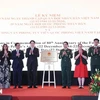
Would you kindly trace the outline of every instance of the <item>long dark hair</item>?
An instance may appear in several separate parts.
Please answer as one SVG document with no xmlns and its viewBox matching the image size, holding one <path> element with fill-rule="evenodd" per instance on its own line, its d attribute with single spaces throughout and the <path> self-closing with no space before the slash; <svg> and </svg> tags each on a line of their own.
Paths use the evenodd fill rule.
<svg viewBox="0 0 100 100">
<path fill-rule="evenodd" d="M 7 51 L 8 53 L 8 45 L 7 44 L 3 44 L 2 49 L 3 53 L 4 51 L 4 46 L 6 46 L 7 47 Z"/>
</svg>

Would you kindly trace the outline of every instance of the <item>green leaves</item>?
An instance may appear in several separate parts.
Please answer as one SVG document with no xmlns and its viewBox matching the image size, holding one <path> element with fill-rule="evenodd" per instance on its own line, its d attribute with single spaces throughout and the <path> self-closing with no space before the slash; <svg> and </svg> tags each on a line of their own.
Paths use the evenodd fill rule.
<svg viewBox="0 0 100 100">
<path fill-rule="evenodd" d="M 91 93 L 99 93 L 100 89 L 100 70 L 96 69 L 96 73 L 95 73 L 90 76 L 91 80 L 91 84 L 90 82 L 89 86 Z"/>
</svg>

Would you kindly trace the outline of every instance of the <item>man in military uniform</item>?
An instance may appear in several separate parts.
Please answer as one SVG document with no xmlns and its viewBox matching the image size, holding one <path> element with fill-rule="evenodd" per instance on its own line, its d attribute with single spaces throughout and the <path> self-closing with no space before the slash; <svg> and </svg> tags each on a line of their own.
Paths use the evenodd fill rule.
<svg viewBox="0 0 100 100">
<path fill-rule="evenodd" d="M 71 83 L 71 59 L 73 55 L 72 54 L 72 50 L 70 49 L 68 49 L 68 42 L 64 41 L 66 42 L 63 43 L 64 49 L 61 50 L 59 55 L 59 59 L 61 59 L 61 63 L 62 77 L 62 88 L 66 88 L 66 86 L 67 84 L 69 89 L 70 89 Z"/>
<path fill-rule="evenodd" d="M 99 42 L 99 39 L 95 38 L 97 39 L 94 39 L 94 46 L 90 47 L 88 51 L 88 56 L 91 57 L 91 74 L 94 74 L 95 73 L 95 69 L 99 69 L 100 71 L 100 47 L 98 46 Z"/>
</svg>

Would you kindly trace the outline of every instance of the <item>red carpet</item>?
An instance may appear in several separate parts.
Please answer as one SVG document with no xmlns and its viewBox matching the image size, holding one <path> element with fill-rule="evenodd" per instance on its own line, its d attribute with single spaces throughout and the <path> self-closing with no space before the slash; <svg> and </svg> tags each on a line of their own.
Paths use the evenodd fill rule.
<svg viewBox="0 0 100 100">
<path fill-rule="evenodd" d="M 13 96 L 13 100 L 71 100 L 71 97 L 77 95 L 84 95 L 82 96 L 87 95 L 91 96 L 89 95 L 91 95 L 89 91 L 89 88 L 88 87 L 84 87 L 84 89 L 78 89 L 78 87 L 71 87 L 71 89 L 67 89 L 66 87 L 66 89 L 62 89 L 62 88 L 61 86 L 57 86 L 57 88 L 54 88 L 52 85 L 51 87 L 45 86 L 43 89 L 40 85 L 37 89 L 31 88 L 33 89 L 27 89 L 26 85 L 25 87 L 24 85 L 23 89 L 13 89 L 13 87 L 12 87 L 9 89 L 3 89 L 3 95 L 11 95 Z"/>
</svg>

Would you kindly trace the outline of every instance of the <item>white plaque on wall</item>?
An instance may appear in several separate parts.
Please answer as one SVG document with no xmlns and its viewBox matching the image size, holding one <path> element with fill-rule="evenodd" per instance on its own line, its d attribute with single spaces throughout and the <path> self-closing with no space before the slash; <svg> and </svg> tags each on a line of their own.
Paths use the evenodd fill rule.
<svg viewBox="0 0 100 100">
<path fill-rule="evenodd" d="M 57 62 L 58 60 L 58 55 L 57 51 L 53 51 L 45 50 L 41 52 L 41 62 Z"/>
</svg>

